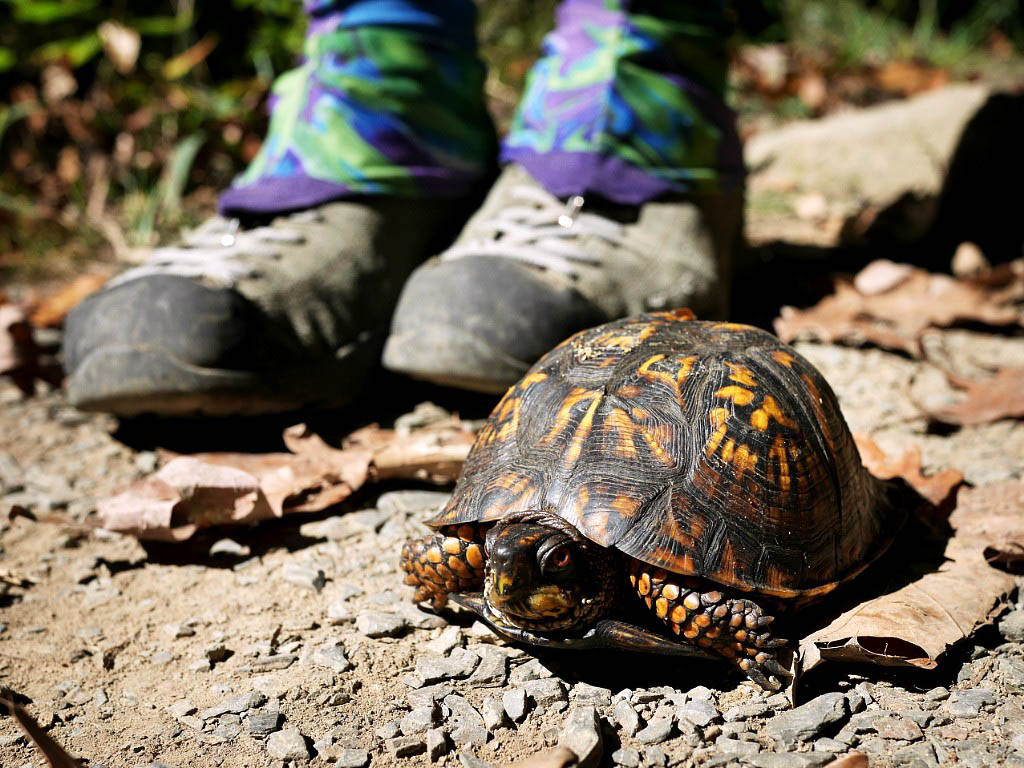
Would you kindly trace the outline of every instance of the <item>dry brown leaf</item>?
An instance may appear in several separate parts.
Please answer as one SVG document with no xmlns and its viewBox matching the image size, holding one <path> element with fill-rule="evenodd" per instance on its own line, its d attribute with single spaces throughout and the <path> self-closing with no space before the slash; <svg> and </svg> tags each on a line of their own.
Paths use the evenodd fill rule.
<svg viewBox="0 0 1024 768">
<path fill-rule="evenodd" d="M 899 477 L 907 481 L 913 488 L 938 509 L 947 512 L 952 508 L 956 491 L 964 482 L 964 476 L 959 470 L 947 469 L 932 475 L 925 476 L 921 471 L 921 450 L 916 446 L 905 452 L 900 459 L 894 460 L 884 453 L 868 434 L 855 434 L 854 438 L 864 465 L 874 476 L 886 480 Z"/>
<path fill-rule="evenodd" d="M 886 91 L 899 93 L 905 96 L 909 96 L 946 85 L 950 80 L 950 75 L 948 71 L 940 68 L 925 66 L 913 61 L 905 60 L 894 60 L 885 63 L 875 71 L 875 77 L 880 87 Z"/>
<path fill-rule="evenodd" d="M 958 496 L 956 508 L 949 521 L 961 536 L 977 538 L 975 546 L 980 547 L 987 561 L 1018 573 L 1024 568 L 1024 480 L 1008 480 L 981 487 L 962 489 Z"/>
<path fill-rule="evenodd" d="M 0 697 L 0 707 L 6 708 L 7 711 L 28 737 L 38 748 L 51 768 L 78 768 L 83 764 L 63 749 L 39 724 L 25 709 L 7 697 Z"/>
<path fill-rule="evenodd" d="M 868 758 L 863 752 L 852 752 L 837 758 L 825 765 L 824 768 L 868 768 L 869 764 Z"/>
<path fill-rule="evenodd" d="M 577 763 L 577 757 L 571 750 L 565 747 L 558 747 L 536 753 L 509 765 L 508 768 L 567 768 Z"/>
<path fill-rule="evenodd" d="M 451 482 L 457 477 L 475 436 L 454 416 L 442 422 L 406 433 L 370 425 L 349 435 L 341 448 L 332 447 L 301 423 L 285 430 L 284 440 L 291 453 L 248 454 L 244 453 L 209 453 L 174 457 L 154 475 L 97 504 L 101 526 L 150 540 L 183 541 L 202 528 L 214 525 L 250 524 L 287 514 L 319 511 L 345 500 L 368 481 L 390 478 L 414 479 L 442 484 Z"/>
<path fill-rule="evenodd" d="M 57 327 L 63 324 L 64 320 L 69 312 L 86 297 L 100 289 L 110 277 L 110 272 L 81 275 L 55 291 L 43 297 L 34 308 L 29 319 L 32 325 L 39 327 Z"/>
<path fill-rule="evenodd" d="M 921 356 L 919 337 L 928 327 L 945 327 L 969 321 L 995 326 L 1024 325 L 1024 316 L 1012 302 L 1024 296 L 1024 275 L 1020 269 L 992 270 L 970 278 L 955 278 L 911 267 L 908 275 L 902 265 L 881 261 L 870 264 L 852 280 L 841 278 L 836 280 L 834 293 L 806 311 L 784 306 L 774 324 L 775 332 L 786 342 L 799 338 L 812 338 L 826 342 L 872 343 L 885 348 L 904 351 L 913 356 Z"/>
<path fill-rule="evenodd" d="M 963 426 L 985 424 L 1006 418 L 1024 418 L 1024 366 L 1000 369 L 995 375 L 981 380 L 967 379 L 951 375 L 947 376 L 952 386 L 965 391 L 967 397 L 955 404 L 939 409 L 926 411 L 927 416 L 935 421 Z"/>
<path fill-rule="evenodd" d="M 961 503 L 949 521 L 953 531 L 938 554 L 933 544 L 943 545 L 920 530 L 910 530 L 893 546 L 900 549 L 871 568 L 863 579 L 870 584 L 874 575 L 876 596 L 863 600 L 839 615 L 826 626 L 809 634 L 799 645 L 799 667 L 802 673 L 827 660 L 866 662 L 883 665 L 933 668 L 941 656 L 954 644 L 970 636 L 982 626 L 992 621 L 1002 610 L 1016 583 L 1009 575 L 992 567 L 987 560 L 989 549 L 1024 541 L 1024 495 L 1019 488 L 1006 492 L 986 491 L 971 503 Z M 907 455 L 897 463 L 864 451 L 867 467 L 900 468 L 903 477 L 921 474 Z M 1001 503 L 998 527 L 991 524 L 996 498 Z M 969 501 L 974 491 L 962 488 L 958 496 Z M 923 526 L 914 519 L 908 525 L 922 530 Z"/>
</svg>

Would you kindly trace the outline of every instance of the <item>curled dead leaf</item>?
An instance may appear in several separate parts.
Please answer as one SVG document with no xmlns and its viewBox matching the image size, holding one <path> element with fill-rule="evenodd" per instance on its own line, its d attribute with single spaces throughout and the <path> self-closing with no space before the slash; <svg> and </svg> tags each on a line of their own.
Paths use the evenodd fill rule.
<svg viewBox="0 0 1024 768">
<path fill-rule="evenodd" d="M 1024 418 L 1024 367 L 1003 368 L 992 376 L 979 381 L 946 374 L 952 386 L 965 392 L 966 396 L 956 404 L 939 409 L 926 411 L 926 415 L 935 421 L 962 426 L 984 424 L 1007 418 Z"/>
<path fill-rule="evenodd" d="M 799 646 L 799 667 L 802 673 L 825 661 L 852 661 L 894 666 L 933 668 L 950 647 L 966 638 L 1000 614 L 1016 584 L 1010 576 L 990 566 L 989 550 L 1003 551 L 1024 541 L 1024 492 L 1020 487 L 996 488 L 982 493 L 969 504 L 976 489 L 959 488 L 956 511 L 949 519 L 949 530 L 937 531 L 936 520 L 913 517 L 889 553 L 870 567 L 848 590 L 845 604 L 838 601 L 827 624 L 804 637 Z M 945 500 L 963 479 L 951 473 L 944 482 L 930 482 L 940 476 L 924 477 L 920 470 L 920 454 L 913 450 L 896 462 L 888 458 L 872 441 L 863 437 L 858 439 L 865 465 L 872 471 L 904 478 Z"/>
<path fill-rule="evenodd" d="M 932 475 L 925 476 L 921 470 L 921 451 L 916 445 L 907 451 L 898 459 L 893 459 L 883 452 L 871 437 L 865 434 L 855 434 L 854 439 L 864 465 L 874 476 L 884 480 L 902 478 L 935 507 L 947 513 L 952 507 L 955 500 L 956 491 L 964 482 L 964 476 L 959 470 L 946 469 Z"/>
<path fill-rule="evenodd" d="M 1005 481 L 976 488 L 962 488 L 958 496 L 957 507 L 949 521 L 957 530 L 959 535 L 969 538 L 989 563 L 1016 572 L 1024 571 L 1024 480 Z"/>
<path fill-rule="evenodd" d="M 87 296 L 97 291 L 106 283 L 110 276 L 110 272 L 99 272 L 79 276 L 45 296 L 37 303 L 29 318 L 32 325 L 36 327 L 57 327 L 62 325 L 68 313 Z"/>
<path fill-rule="evenodd" d="M 200 529 L 214 525 L 250 524 L 288 514 L 319 511 L 345 500 L 367 482 L 391 478 L 404 478 L 444 484 L 456 479 L 475 436 L 454 415 L 443 421 L 405 432 L 370 425 L 350 434 L 339 448 L 331 446 L 302 423 L 288 428 L 282 436 L 291 453 L 208 453 L 175 457 L 152 476 L 134 484 L 120 494 L 97 502 L 101 526 L 150 540 L 183 541 Z"/>
<path fill-rule="evenodd" d="M 807 310 L 784 307 L 774 323 L 775 332 L 786 342 L 801 338 L 810 338 L 825 342 L 870 343 L 889 349 L 899 350 L 916 357 L 921 355 L 920 336 L 928 327 L 946 327 L 963 322 L 975 322 L 997 327 L 1024 325 L 1024 313 L 1013 303 L 1024 296 L 1024 277 L 1019 269 L 994 269 L 966 278 L 957 278 L 888 262 L 873 262 L 853 279 L 841 278 L 836 279 L 834 293 Z"/>
</svg>

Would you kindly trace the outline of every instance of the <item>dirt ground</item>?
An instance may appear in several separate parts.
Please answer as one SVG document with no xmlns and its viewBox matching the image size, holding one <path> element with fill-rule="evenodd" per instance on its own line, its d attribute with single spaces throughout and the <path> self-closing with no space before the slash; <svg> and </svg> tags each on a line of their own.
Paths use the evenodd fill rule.
<svg viewBox="0 0 1024 768">
<path fill-rule="evenodd" d="M 297 764 L 353 766 L 503 766 L 564 740 L 571 712 L 594 705 L 603 741 L 600 766 L 819 766 L 854 749 L 868 754 L 871 766 L 1024 766 L 1024 605 L 1010 603 L 1002 619 L 951 650 L 936 670 L 923 670 L 831 663 L 808 675 L 797 690 L 802 736 L 790 739 L 779 729 L 791 707 L 785 696 L 766 694 L 721 664 L 619 654 L 541 652 L 504 645 L 468 613 L 427 614 L 413 606 L 397 565 L 402 541 L 423 531 L 421 522 L 443 502 L 446 492 L 411 484 L 370 488 L 326 513 L 288 518 L 245 529 L 218 529 L 178 545 L 149 545 L 82 525 L 94 515 L 96 501 L 154 470 L 161 433 L 72 409 L 59 390 L 42 389 L 30 399 L 0 378 L 0 512 L 20 507 L 64 523 L 0 517 L 0 678 L 56 740 L 89 765 L 254 768 Z M 918 445 L 926 472 L 957 467 L 971 484 L 983 485 L 1024 476 L 1024 422 L 1008 419 L 980 426 L 935 430 L 920 415 L 921 404 L 936 408 L 959 397 L 934 364 L 878 349 L 802 343 L 797 346 L 831 382 L 853 431 L 868 433 L 889 453 Z M 973 330 L 931 330 L 926 340 L 947 369 L 963 375 L 1024 364 L 1024 338 Z M 0 719 L 0 766 L 12 768 L 46 765 L 9 718 Z M 176 433 L 211 428 L 196 421 Z M 462 415 L 482 416 L 477 403 Z"/>
</svg>

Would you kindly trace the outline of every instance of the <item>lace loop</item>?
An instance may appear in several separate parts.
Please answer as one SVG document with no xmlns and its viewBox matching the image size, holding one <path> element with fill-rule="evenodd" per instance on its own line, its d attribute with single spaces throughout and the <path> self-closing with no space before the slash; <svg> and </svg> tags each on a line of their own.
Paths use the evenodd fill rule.
<svg viewBox="0 0 1024 768">
<path fill-rule="evenodd" d="M 520 204 L 507 206 L 491 219 L 480 224 L 477 229 L 482 237 L 452 246 L 439 257 L 445 261 L 477 256 L 493 256 L 513 259 L 575 279 L 579 276 L 579 265 L 601 266 L 600 258 L 578 244 L 578 239 L 586 236 L 604 239 L 617 246 L 624 240 L 623 226 L 598 214 L 582 211 L 585 201 L 582 196 L 573 196 L 565 204 L 539 187 L 518 184 L 510 190 L 511 199 Z"/>
</svg>

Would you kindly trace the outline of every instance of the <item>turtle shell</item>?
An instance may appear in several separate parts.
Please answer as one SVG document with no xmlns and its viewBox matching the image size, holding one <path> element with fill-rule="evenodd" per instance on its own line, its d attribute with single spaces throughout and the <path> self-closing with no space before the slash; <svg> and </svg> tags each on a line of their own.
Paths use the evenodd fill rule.
<svg viewBox="0 0 1024 768">
<path fill-rule="evenodd" d="M 693 320 L 688 311 L 633 316 L 575 334 L 543 357 L 498 403 L 470 452 L 452 498 L 430 524 L 437 527 L 459 523 L 494 521 L 511 512 L 543 509 L 563 517 L 593 541 L 656 567 L 738 588 L 784 598 L 822 594 L 855 575 L 887 548 L 903 518 L 888 505 L 884 486 L 864 469 L 834 393 L 819 372 L 792 348 L 768 333 L 747 325 Z"/>
</svg>

